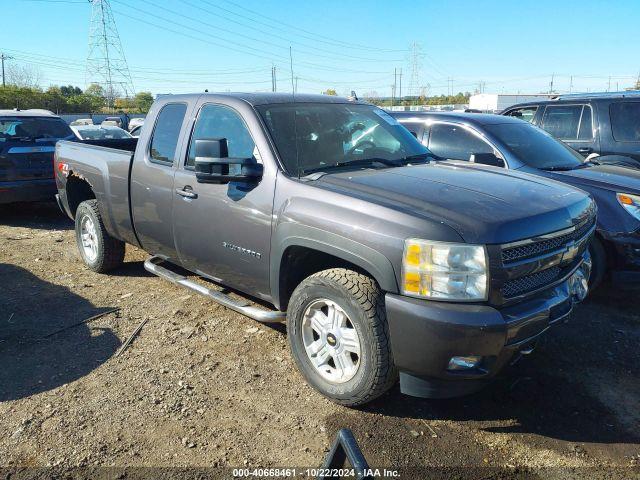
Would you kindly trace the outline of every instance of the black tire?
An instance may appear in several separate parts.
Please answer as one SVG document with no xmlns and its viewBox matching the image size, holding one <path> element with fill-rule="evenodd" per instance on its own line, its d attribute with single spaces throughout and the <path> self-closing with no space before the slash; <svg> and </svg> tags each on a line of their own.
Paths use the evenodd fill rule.
<svg viewBox="0 0 640 480">
<path fill-rule="evenodd" d="M 590 292 L 595 291 L 601 284 L 605 276 L 607 264 L 607 256 L 606 251 L 600 240 L 594 236 L 589 246 L 589 250 L 592 260 L 592 269 L 589 281 L 589 288 Z"/>
<path fill-rule="evenodd" d="M 110 236 L 105 229 L 98 207 L 96 199 L 84 201 L 78 206 L 75 217 L 75 225 L 76 239 L 79 251 L 83 261 L 89 269 L 99 273 L 103 273 L 118 267 L 123 263 L 125 251 L 125 243 Z M 81 228 L 82 222 L 88 217 L 92 221 L 95 227 L 97 250 L 96 258 L 89 258 L 84 250 L 81 235 Z"/>
<path fill-rule="evenodd" d="M 347 406 L 357 406 L 367 403 L 380 396 L 396 383 L 398 375 L 393 360 L 384 303 L 384 296 L 374 280 L 367 276 L 347 269 L 336 268 L 319 272 L 303 280 L 294 291 L 290 300 L 287 316 L 287 328 L 289 343 L 295 362 L 308 383 L 325 396 L 335 402 Z M 313 365 L 305 349 L 302 331 L 303 316 L 308 307 L 320 299 L 327 299 L 337 304 L 347 315 L 360 340 L 359 364 L 354 377 L 344 383 L 330 382 L 321 376 Z"/>
</svg>

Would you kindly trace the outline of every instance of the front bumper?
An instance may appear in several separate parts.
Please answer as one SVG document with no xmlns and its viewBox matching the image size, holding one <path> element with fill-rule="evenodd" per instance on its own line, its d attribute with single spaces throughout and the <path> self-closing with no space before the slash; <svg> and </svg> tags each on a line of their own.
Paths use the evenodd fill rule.
<svg viewBox="0 0 640 480">
<path fill-rule="evenodd" d="M 9 182 L 0 182 L 0 204 L 20 202 L 31 202 L 53 200 L 54 196 L 57 191 L 56 184 L 54 179 L 39 179 L 35 180 L 29 180 Z"/>
<path fill-rule="evenodd" d="M 574 303 L 568 280 L 526 301 L 500 309 L 485 305 L 458 304 L 422 300 L 386 293 L 386 309 L 394 361 L 400 372 L 401 392 L 415 396 L 433 398 L 443 398 L 467 394 L 479 389 L 515 357 L 532 351 L 536 341 L 550 326 L 570 316 Z M 482 356 L 481 362 L 476 368 L 462 371 L 448 371 L 449 362 L 453 356 Z"/>
</svg>

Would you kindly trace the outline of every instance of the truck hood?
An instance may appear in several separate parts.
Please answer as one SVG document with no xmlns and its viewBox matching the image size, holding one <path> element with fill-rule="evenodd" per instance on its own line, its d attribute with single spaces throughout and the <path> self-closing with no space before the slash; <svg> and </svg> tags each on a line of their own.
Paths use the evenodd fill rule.
<svg viewBox="0 0 640 480">
<path fill-rule="evenodd" d="M 433 162 L 428 164 L 379 170 L 363 170 L 326 174 L 315 182 L 317 186 L 410 214 L 448 225 L 459 233 L 466 242 L 482 244 L 500 244 L 540 235 L 567 228 L 581 222 L 594 213 L 594 204 L 588 195 L 571 187 L 525 174 L 484 166 L 474 166 L 466 162 Z"/>
<path fill-rule="evenodd" d="M 629 167 L 610 165 L 597 165 L 586 168 L 581 168 L 567 171 L 545 172 L 545 176 L 579 187 L 593 187 L 611 191 L 635 194 L 640 194 L 640 169 Z"/>
</svg>

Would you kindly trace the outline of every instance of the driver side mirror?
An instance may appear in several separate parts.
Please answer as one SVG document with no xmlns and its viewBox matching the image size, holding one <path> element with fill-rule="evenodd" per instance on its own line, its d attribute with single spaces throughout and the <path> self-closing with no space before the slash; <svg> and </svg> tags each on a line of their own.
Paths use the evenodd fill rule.
<svg viewBox="0 0 640 480">
<path fill-rule="evenodd" d="M 492 153 L 475 153 L 470 156 L 469 161 L 472 163 L 474 163 L 505 168 L 505 164 L 504 160 L 498 157 Z"/>
<path fill-rule="evenodd" d="M 255 182 L 259 181 L 263 173 L 263 166 L 255 162 L 254 158 L 238 158 L 228 157 L 228 148 L 226 138 L 221 138 L 215 139 L 196 139 L 195 144 L 195 172 L 198 183 L 212 183 L 221 184 L 231 182 Z M 241 171 L 237 172 L 239 165 Z"/>
</svg>

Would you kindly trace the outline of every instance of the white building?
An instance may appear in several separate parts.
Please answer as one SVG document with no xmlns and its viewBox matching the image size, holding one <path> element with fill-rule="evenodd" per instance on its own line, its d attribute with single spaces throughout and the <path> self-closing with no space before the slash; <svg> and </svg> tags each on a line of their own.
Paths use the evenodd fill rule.
<svg viewBox="0 0 640 480">
<path fill-rule="evenodd" d="M 483 111 L 495 112 L 499 112 L 513 105 L 526 102 L 550 99 L 557 96 L 557 94 L 496 94 L 483 93 L 479 94 L 471 95 L 469 102 L 469 108 Z"/>
</svg>

